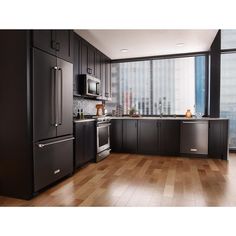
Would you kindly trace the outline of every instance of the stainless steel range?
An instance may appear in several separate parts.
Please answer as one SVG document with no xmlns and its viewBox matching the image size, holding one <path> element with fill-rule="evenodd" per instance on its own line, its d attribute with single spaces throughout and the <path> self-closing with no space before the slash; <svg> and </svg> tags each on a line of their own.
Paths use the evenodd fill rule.
<svg viewBox="0 0 236 236">
<path fill-rule="evenodd" d="M 96 131 L 97 135 L 97 151 L 96 160 L 97 162 L 107 157 L 110 153 L 110 130 L 111 122 L 109 117 L 103 116 L 96 116 L 92 118 L 94 118 L 96 119 L 97 125 Z"/>
</svg>

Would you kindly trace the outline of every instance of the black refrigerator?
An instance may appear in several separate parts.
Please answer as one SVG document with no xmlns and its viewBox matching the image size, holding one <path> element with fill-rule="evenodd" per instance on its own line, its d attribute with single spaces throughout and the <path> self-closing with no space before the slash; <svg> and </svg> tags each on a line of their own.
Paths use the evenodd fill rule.
<svg viewBox="0 0 236 236">
<path fill-rule="evenodd" d="M 34 191 L 37 191 L 65 176 L 73 172 L 73 121 L 72 123 L 73 116 L 72 109 L 73 103 L 73 99 L 72 95 L 73 91 L 73 64 L 46 53 L 37 49 L 33 49 L 33 130 L 34 152 L 33 151 L 34 161 Z"/>
<path fill-rule="evenodd" d="M 64 177 L 71 175 L 73 171 L 73 65 L 63 57 L 62 53 L 58 53 L 58 48 L 54 55 L 34 45 L 33 31 L 29 30 L 0 30 L 0 37 L 2 41 L 0 45 L 0 106 L 1 110 L 0 121 L 0 196 L 6 196 L 29 199 L 40 192 Z M 48 35 L 54 35 L 55 31 L 42 31 L 40 40 L 46 41 Z M 68 45 L 61 43 L 61 48 L 65 46 L 70 49 Z M 51 46 L 49 39 L 48 45 Z"/>
</svg>

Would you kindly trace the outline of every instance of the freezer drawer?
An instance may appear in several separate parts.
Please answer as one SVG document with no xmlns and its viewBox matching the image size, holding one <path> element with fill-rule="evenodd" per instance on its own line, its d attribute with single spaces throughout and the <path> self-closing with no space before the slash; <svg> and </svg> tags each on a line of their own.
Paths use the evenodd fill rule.
<svg viewBox="0 0 236 236">
<path fill-rule="evenodd" d="M 207 155 L 208 153 L 208 121 L 182 121 L 181 124 L 181 133 L 180 148 L 180 152 L 184 154 L 202 154 Z"/>
<path fill-rule="evenodd" d="M 38 191 L 43 188 L 65 176 L 73 172 L 73 141 L 74 137 L 68 137 L 58 138 L 41 142 L 36 143 L 34 146 L 34 192 Z"/>
</svg>

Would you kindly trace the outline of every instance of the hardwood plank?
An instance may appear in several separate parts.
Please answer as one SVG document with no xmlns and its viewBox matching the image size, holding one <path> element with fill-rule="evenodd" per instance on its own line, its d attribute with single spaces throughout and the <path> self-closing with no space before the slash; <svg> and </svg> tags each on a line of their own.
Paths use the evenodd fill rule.
<svg viewBox="0 0 236 236">
<path fill-rule="evenodd" d="M 0 196 L 0 206 L 129 206 L 131 207 L 142 206 L 236 206 L 236 154 L 230 152 L 229 161 L 214 159 L 208 159 L 175 157 L 149 156 L 121 153 L 111 155 L 104 160 L 98 163 L 92 163 L 79 170 L 71 177 L 61 182 L 28 201 Z"/>
</svg>

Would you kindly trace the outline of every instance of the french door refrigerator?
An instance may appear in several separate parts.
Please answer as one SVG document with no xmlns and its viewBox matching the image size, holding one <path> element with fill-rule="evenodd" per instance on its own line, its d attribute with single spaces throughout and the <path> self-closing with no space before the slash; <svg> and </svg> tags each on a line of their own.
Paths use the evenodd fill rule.
<svg viewBox="0 0 236 236">
<path fill-rule="evenodd" d="M 73 64 L 34 48 L 33 51 L 33 119 L 33 141 L 34 189 L 35 193 L 40 190 L 65 176 L 71 174 L 73 171 L 73 120 L 72 114 L 73 98 Z"/>
<path fill-rule="evenodd" d="M 70 49 L 74 45 L 69 43 L 70 39 L 61 42 L 60 52 L 54 53 L 46 49 L 51 46 L 50 35 L 57 31 L 52 30 L 36 31 L 40 35 L 38 43 L 49 47 L 39 47 L 34 41 L 34 30 L 0 30 L 0 39 L 5 43 L 0 44 L 0 63 L 1 67 L 0 78 L 0 105 L 1 109 L 0 136 L 0 196 L 6 196 L 27 199 L 31 198 L 42 190 L 64 177 L 73 173 L 73 138 L 72 134 L 73 116 L 73 65 L 66 61 L 67 55 L 61 55 L 65 48 Z M 56 33 L 61 35 L 61 31 Z M 68 35 L 67 31 L 64 35 Z"/>
</svg>

